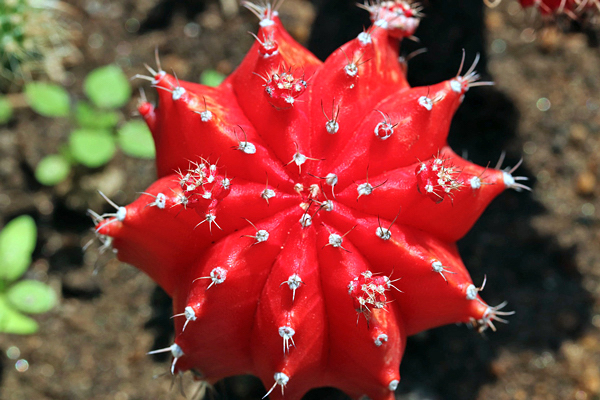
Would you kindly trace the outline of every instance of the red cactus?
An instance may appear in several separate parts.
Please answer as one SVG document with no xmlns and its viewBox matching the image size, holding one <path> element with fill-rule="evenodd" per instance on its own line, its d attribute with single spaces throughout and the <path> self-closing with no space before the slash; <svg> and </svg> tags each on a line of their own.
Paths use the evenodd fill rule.
<svg viewBox="0 0 600 400">
<path fill-rule="evenodd" d="M 577 0 L 520 0 L 521 5 L 524 7 L 537 7 L 543 15 L 553 14 L 558 13 L 567 13 L 572 15 L 575 10 L 582 8 L 581 1 Z M 593 3 L 589 1 L 585 2 L 591 4 Z"/>
<path fill-rule="evenodd" d="M 519 2 L 523 8 L 533 7 L 537 8 L 542 15 L 546 16 L 560 14 L 565 14 L 574 19 L 577 19 L 579 14 L 586 12 L 597 13 L 600 9 L 600 0 L 519 0 Z M 488 6 L 493 7 L 497 6 L 501 0 L 484 0 Z"/>
<path fill-rule="evenodd" d="M 418 11 L 402 0 L 366 4 L 375 24 L 321 63 L 287 34 L 271 6 L 248 5 L 261 19 L 257 40 L 238 69 L 216 89 L 178 80 L 160 70 L 151 77 L 160 94 L 158 108 L 145 102 L 138 108 L 151 129 L 156 144 L 159 179 L 138 200 L 110 215 L 97 216 L 97 231 L 118 250 L 118 258 L 145 271 L 173 297 L 176 320 L 176 342 L 166 350 L 173 353 L 172 373 L 191 371 L 211 382 L 233 375 L 251 373 L 260 377 L 273 398 L 297 399 L 313 387 L 337 386 L 355 398 L 365 394 L 374 399 L 391 399 L 400 379 L 399 368 L 407 336 L 433 327 L 456 322 L 472 323 L 482 331 L 509 313 L 485 304 L 460 258 L 455 244 L 470 228 L 490 201 L 506 188 L 523 188 L 508 171 L 479 167 L 454 154 L 445 143 L 451 119 L 468 89 L 481 84 L 472 67 L 466 74 L 430 87 L 409 87 L 398 58 L 399 39 L 412 35 L 418 23 Z"/>
</svg>

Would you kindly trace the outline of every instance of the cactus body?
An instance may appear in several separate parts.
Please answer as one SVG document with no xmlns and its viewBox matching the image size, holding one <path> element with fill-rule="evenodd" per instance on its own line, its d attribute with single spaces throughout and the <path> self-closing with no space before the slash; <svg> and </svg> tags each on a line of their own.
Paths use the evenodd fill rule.
<svg viewBox="0 0 600 400">
<path fill-rule="evenodd" d="M 568 15 L 576 20 L 578 15 L 584 12 L 597 13 L 600 9 L 600 3 L 596 0 L 519 0 L 522 7 L 537 7 L 542 15 L 562 14 L 563 13 Z"/>
<path fill-rule="evenodd" d="M 194 371 L 211 382 L 233 375 L 250 373 L 260 377 L 272 398 L 298 399 L 311 388 L 334 385 L 355 398 L 391 399 L 400 379 L 399 368 L 407 336 L 448 323 L 472 323 L 484 330 L 507 313 L 484 303 L 460 258 L 455 244 L 470 228 L 490 201 L 507 187 L 520 187 L 509 172 L 477 166 L 453 153 L 446 140 L 452 116 L 477 77 L 472 69 L 462 76 L 428 87 L 409 87 L 398 53 L 400 39 L 412 35 L 418 23 L 418 10 L 399 0 L 366 5 L 375 25 L 336 51 L 323 64 L 288 35 L 271 7 L 248 6 L 261 18 L 257 40 L 239 67 L 217 89 L 178 80 L 160 70 L 152 75 L 159 92 L 159 106 L 143 102 L 138 109 L 150 127 L 156 143 L 158 179 L 139 199 L 108 217 L 98 216 L 98 233 L 110 239 L 121 260 L 141 268 L 173 297 L 176 326 L 172 372 Z"/>
</svg>

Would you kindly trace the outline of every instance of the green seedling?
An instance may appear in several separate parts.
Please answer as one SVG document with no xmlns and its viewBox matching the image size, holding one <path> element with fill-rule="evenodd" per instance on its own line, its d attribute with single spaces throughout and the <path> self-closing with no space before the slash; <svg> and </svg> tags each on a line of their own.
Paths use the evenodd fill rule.
<svg viewBox="0 0 600 400">
<path fill-rule="evenodd" d="M 30 106 L 33 110 L 41 115 L 48 117 L 65 117 L 69 115 L 70 109 L 70 100 L 68 92 L 63 88 L 56 84 L 41 82 L 30 82 L 25 87 L 25 95 Z"/>
<path fill-rule="evenodd" d="M 44 283 L 33 280 L 19 280 L 32 262 L 32 254 L 36 244 L 37 232 L 35 223 L 31 217 L 24 215 L 14 219 L 8 223 L 0 233 L 0 332 L 14 334 L 31 334 L 38 331 L 39 327 L 36 321 L 23 314 L 38 314 L 46 312 L 53 308 L 57 302 L 57 296 L 53 289 Z"/>
<path fill-rule="evenodd" d="M 69 175 L 71 167 L 69 160 L 62 155 L 58 154 L 52 154 L 43 158 L 38 165 L 35 171 L 35 176 L 38 181 L 44 185 L 53 186 L 65 180 Z"/>
<path fill-rule="evenodd" d="M 126 123 L 119 128 L 117 134 L 117 138 L 119 145 L 124 152 L 131 156 L 144 159 L 153 159 L 155 156 L 155 151 L 154 142 L 145 122 L 138 120 L 134 120 Z"/>
<path fill-rule="evenodd" d="M 69 147 L 71 154 L 76 161 L 88 167 L 93 168 L 99 167 L 107 163 L 112 157 L 115 151 L 115 140 L 113 135 L 109 130 L 99 129 L 87 129 L 83 128 L 72 131 L 69 141 Z"/>
<path fill-rule="evenodd" d="M 149 130 L 146 125 L 140 121 L 125 122 L 121 109 L 129 102 L 131 95 L 131 87 L 129 81 L 121 69 L 114 64 L 94 69 L 86 78 L 84 84 L 84 91 L 88 100 L 77 101 L 71 108 L 70 96 L 63 88 L 57 85 L 42 83 L 31 83 L 26 86 L 25 91 L 30 107 L 39 114 L 50 117 L 71 116 L 75 123 L 75 127 L 71 132 L 67 145 L 62 149 L 60 154 L 49 155 L 42 159 L 36 168 L 35 175 L 37 180 L 44 185 L 52 186 L 64 181 L 69 175 L 73 165 L 82 165 L 89 168 L 99 168 L 109 162 L 115 154 L 117 146 L 127 155 L 138 158 L 151 159 L 155 156 L 154 144 Z M 0 101 L 0 124 L 2 121 L 2 105 Z"/>
<path fill-rule="evenodd" d="M 207 86 L 215 87 L 221 84 L 226 77 L 226 76 L 222 74 L 215 70 L 209 69 L 202 72 L 200 78 L 200 83 Z"/>
<path fill-rule="evenodd" d="M 13 113 L 13 108 L 10 102 L 6 97 L 0 96 L 0 125 L 7 123 L 11 118 Z"/>
<path fill-rule="evenodd" d="M 131 96 L 131 89 L 128 78 L 124 74 L 120 67 L 114 65 L 109 65 L 95 69 L 89 73 L 84 82 L 84 90 L 89 99 L 98 107 L 102 109 L 114 109 L 119 108 L 127 104 Z"/>
</svg>

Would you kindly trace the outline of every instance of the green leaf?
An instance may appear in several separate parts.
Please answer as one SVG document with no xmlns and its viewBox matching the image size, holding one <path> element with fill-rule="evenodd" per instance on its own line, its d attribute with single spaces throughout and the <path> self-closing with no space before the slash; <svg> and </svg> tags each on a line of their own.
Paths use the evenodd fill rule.
<svg viewBox="0 0 600 400">
<path fill-rule="evenodd" d="M 147 159 L 151 159 L 155 157 L 155 151 L 154 142 L 151 133 L 146 124 L 143 121 L 136 120 L 125 123 L 118 131 L 118 135 L 117 139 L 120 146 L 124 152 L 128 155 L 135 157 Z"/>
<path fill-rule="evenodd" d="M 200 77 L 200 81 L 203 85 L 215 87 L 221 84 L 221 83 L 225 78 L 225 76 L 215 70 L 206 70 L 204 71 L 203 71 Z"/>
<path fill-rule="evenodd" d="M 8 122 L 11 118 L 13 113 L 13 109 L 11 104 L 9 100 L 7 98 L 0 96 L 0 124 L 4 124 Z"/>
<path fill-rule="evenodd" d="M 103 130 L 81 129 L 77 129 L 72 132 L 69 141 L 70 151 L 75 161 L 91 168 L 95 168 L 106 164 L 112 157 L 115 151 L 115 144 L 113 135 L 108 131 Z"/>
<path fill-rule="evenodd" d="M 49 83 L 39 82 L 32 82 L 25 85 L 25 92 L 28 102 L 32 109 L 43 116 L 52 117 L 60 117 L 67 116 L 69 113 L 70 102 L 69 95 L 65 89 L 58 85 Z"/>
<path fill-rule="evenodd" d="M 38 330 L 38 325 L 36 321 L 18 312 L 11 307 L 4 295 L 0 295 L 0 332 L 11 334 L 19 334 L 24 335 L 36 333 Z"/>
<path fill-rule="evenodd" d="M 115 65 L 108 65 L 96 69 L 87 75 L 84 84 L 84 91 L 89 98 L 97 107 L 104 108 L 119 108 L 125 105 L 128 101 L 131 95 L 131 89 L 129 81 L 121 69 Z"/>
<path fill-rule="evenodd" d="M 55 306 L 57 301 L 57 296 L 53 289 L 44 283 L 33 280 L 22 280 L 11 286 L 5 294 L 10 304 L 19 311 L 32 314 L 37 314 L 47 312 Z"/>
<path fill-rule="evenodd" d="M 86 102 L 78 102 L 76 108 L 76 119 L 78 124 L 83 128 L 100 129 L 110 129 L 117 125 L 119 121 L 119 113 L 112 111 L 103 111 L 95 109 L 92 105 Z"/>
<path fill-rule="evenodd" d="M 65 180 L 69 174 L 71 166 L 67 160 L 61 155 L 56 154 L 44 157 L 36 167 L 35 174 L 36 179 L 42 184 L 48 186 L 53 186 Z"/>
<path fill-rule="evenodd" d="M 34 221 L 29 215 L 24 215 L 14 219 L 8 223 L 0 233 L 0 280 L 9 281 L 14 281 L 24 273 L 31 263 L 31 256 L 36 244 L 37 238 L 37 229 Z"/>
</svg>

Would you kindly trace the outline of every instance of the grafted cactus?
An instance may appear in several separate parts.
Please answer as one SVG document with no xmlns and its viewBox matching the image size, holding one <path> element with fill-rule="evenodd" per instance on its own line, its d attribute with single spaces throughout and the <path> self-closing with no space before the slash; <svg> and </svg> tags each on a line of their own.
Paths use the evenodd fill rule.
<svg viewBox="0 0 600 400">
<path fill-rule="evenodd" d="M 457 322 L 469 323 L 483 331 L 510 313 L 485 303 L 478 293 L 484 288 L 473 283 L 454 245 L 472 226 L 489 202 L 506 188 L 525 189 L 509 171 L 477 166 L 455 154 L 446 144 L 451 118 L 470 88 L 482 84 L 472 66 L 466 73 L 432 86 L 411 88 L 405 79 L 406 66 L 399 62 L 399 40 L 413 35 L 420 18 L 419 10 L 409 3 L 399 0 L 364 4 L 375 24 L 321 62 L 287 35 L 272 5 L 247 5 L 261 20 L 255 43 L 239 67 L 217 88 L 181 81 L 159 69 L 147 77 L 159 91 L 158 108 L 144 101 L 138 109 L 150 128 L 156 144 L 158 180 L 131 205 L 116 208 L 115 214 L 96 215 L 98 235 L 117 250 L 119 259 L 139 267 L 173 297 L 176 329 L 174 344 L 165 350 L 172 353 L 171 373 L 179 374 L 189 370 L 211 383 L 228 376 L 251 373 L 261 378 L 271 398 L 298 399 L 312 388 L 329 385 L 340 388 L 354 398 L 391 399 L 400 379 L 399 367 L 408 336 L 430 328 Z"/>
</svg>

